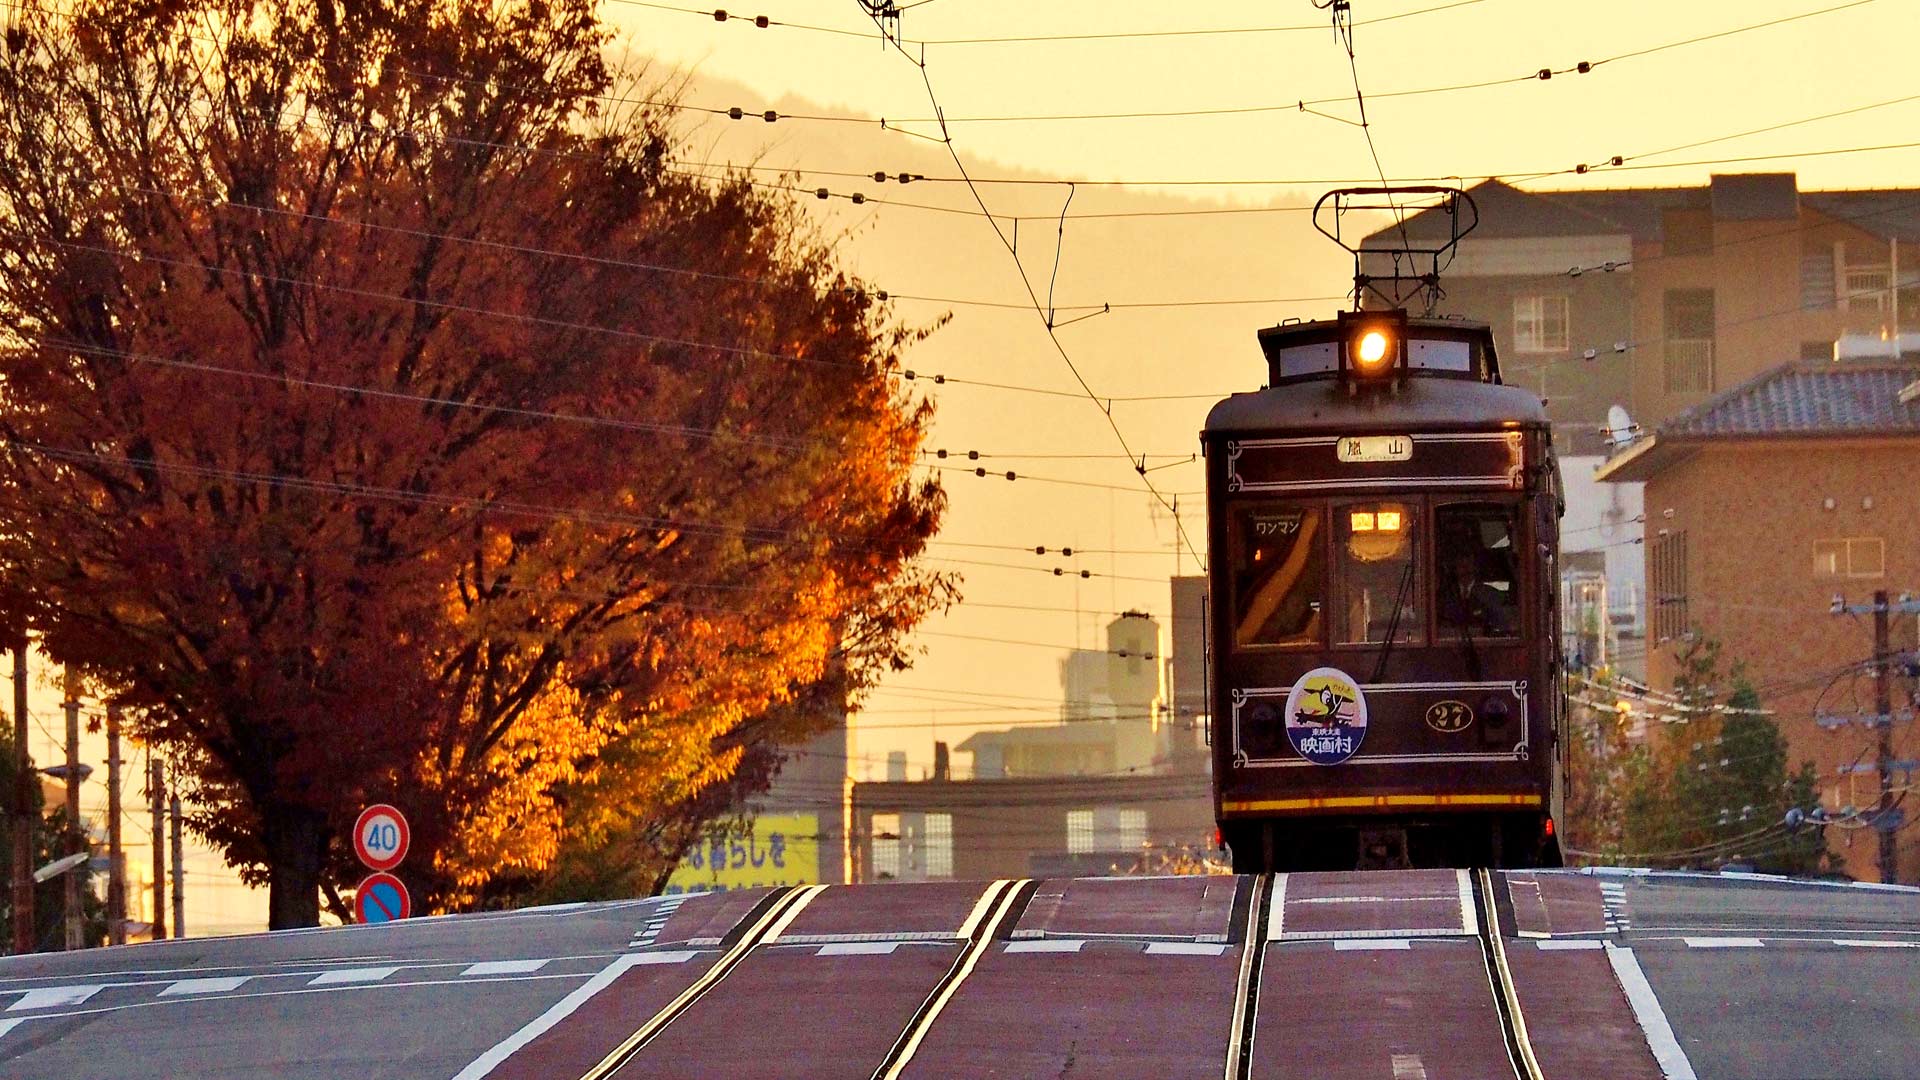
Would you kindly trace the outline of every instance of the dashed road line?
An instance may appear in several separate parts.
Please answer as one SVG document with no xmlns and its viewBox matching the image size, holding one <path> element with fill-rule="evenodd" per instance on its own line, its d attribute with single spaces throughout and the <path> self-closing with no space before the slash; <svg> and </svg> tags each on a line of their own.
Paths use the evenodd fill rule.
<svg viewBox="0 0 1920 1080">
<path fill-rule="evenodd" d="M 1681 938 L 1688 947 L 1701 949 L 1720 948 L 1763 948 L 1765 943 L 1758 937 L 1696 937 L 1690 936 Z"/>
<path fill-rule="evenodd" d="M 321 973 L 308 982 L 308 986 L 324 986 L 353 983 L 381 982 L 401 969 L 397 967 L 377 967 L 340 970 Z"/>
<path fill-rule="evenodd" d="M 1867 948 L 1920 948 L 1920 942 L 1915 941 L 1860 939 L 1832 939 L 1832 944 L 1837 946 Z"/>
<path fill-rule="evenodd" d="M 1569 951 L 1598 950 L 1602 948 L 1604 943 L 1597 939 L 1557 938 L 1559 939 L 1540 939 L 1535 941 L 1536 948 L 1543 951 Z"/>
<path fill-rule="evenodd" d="M 238 989 L 250 980 L 251 976 L 230 976 L 186 979 L 178 980 L 160 990 L 158 996 L 164 997 L 175 996 L 189 996 L 219 993 L 228 993 Z"/>
<path fill-rule="evenodd" d="M 513 974 L 525 974 L 538 971 L 550 961 L 545 958 L 514 960 L 477 962 L 460 972 L 463 977 L 491 976 Z"/>
<path fill-rule="evenodd" d="M 1380 939 L 1336 940 L 1332 944 L 1335 951 L 1394 951 L 1411 949 L 1411 940 L 1407 938 L 1386 938 Z"/>
<path fill-rule="evenodd" d="M 703 894 L 685 893 L 659 899 L 640 929 L 635 932 L 629 942 L 628 948 L 643 948 L 653 944 L 679 907 L 694 896 Z"/>
<path fill-rule="evenodd" d="M 82 1004 L 106 987 L 105 983 L 37 988 L 26 991 L 21 999 L 8 1006 L 8 1012 L 44 1009 Z"/>
<path fill-rule="evenodd" d="M 1003 951 L 1010 954 L 1017 953 L 1078 953 L 1086 943 L 1083 939 L 1028 939 L 1008 942 Z"/>
</svg>

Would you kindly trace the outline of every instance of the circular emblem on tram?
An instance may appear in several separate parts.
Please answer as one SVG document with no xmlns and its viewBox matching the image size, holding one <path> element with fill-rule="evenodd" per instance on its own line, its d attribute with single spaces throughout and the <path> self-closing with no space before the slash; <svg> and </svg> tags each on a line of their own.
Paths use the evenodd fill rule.
<svg viewBox="0 0 1920 1080">
<path fill-rule="evenodd" d="M 1293 684 L 1285 703 L 1285 728 L 1288 739 L 1303 759 L 1318 765 L 1337 765 L 1352 757 L 1363 741 L 1368 723 L 1367 704 L 1357 681 L 1337 668 L 1323 667 L 1309 671 Z"/>
<path fill-rule="evenodd" d="M 1475 718 L 1472 708 L 1463 702 L 1455 700 L 1447 700 L 1434 703 L 1427 708 L 1425 715 L 1425 721 L 1429 727 L 1436 731 L 1444 733 L 1456 733 L 1464 730 L 1472 724 Z"/>
</svg>

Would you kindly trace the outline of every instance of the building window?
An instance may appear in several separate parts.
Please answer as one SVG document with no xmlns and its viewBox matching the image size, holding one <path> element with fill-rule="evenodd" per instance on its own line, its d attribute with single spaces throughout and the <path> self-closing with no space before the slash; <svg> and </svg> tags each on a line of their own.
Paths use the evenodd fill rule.
<svg viewBox="0 0 1920 1080">
<path fill-rule="evenodd" d="M 1088 854 L 1096 850 L 1095 843 L 1094 814 L 1093 810 L 1072 810 L 1066 814 L 1067 850 L 1070 855 Z"/>
<path fill-rule="evenodd" d="M 1648 586 L 1652 608 L 1653 638 L 1657 642 L 1675 639 L 1686 633 L 1688 625 L 1688 598 L 1686 532 L 1670 531 L 1653 539 L 1650 551 L 1648 571 Z"/>
<path fill-rule="evenodd" d="M 1145 847 L 1147 840 L 1147 819 L 1145 810 L 1135 809 L 1121 809 L 1118 814 L 1118 841 L 1117 850 L 1128 851 L 1139 851 Z"/>
<path fill-rule="evenodd" d="M 1541 353 L 1566 352 L 1570 346 L 1568 297 L 1559 295 L 1516 296 L 1514 303 L 1514 349 L 1522 353 Z"/>
<path fill-rule="evenodd" d="M 1808 310 L 1830 309 L 1834 307 L 1837 293 L 1835 276 L 1836 272 L 1835 262 L 1830 253 L 1818 252 L 1803 255 L 1801 262 L 1801 306 Z"/>
<path fill-rule="evenodd" d="M 1813 545 L 1814 577 L 1819 578 L 1878 578 L 1885 574 L 1884 539 L 1876 537 L 1833 538 L 1817 541 Z"/>
<path fill-rule="evenodd" d="M 1835 347 L 1833 342 L 1825 340 L 1802 341 L 1800 348 L 1800 360 L 1804 362 L 1813 361 L 1828 361 L 1833 359 Z"/>
<path fill-rule="evenodd" d="M 871 819 L 870 826 L 872 871 L 875 880 L 897 880 L 901 874 L 901 822 L 899 814 L 875 814 Z"/>
<path fill-rule="evenodd" d="M 924 830 L 925 873 L 928 878 L 949 878 L 953 876 L 953 836 L 951 815 L 946 813 L 929 813 L 925 815 Z"/>
<path fill-rule="evenodd" d="M 1714 292 L 1710 289 L 1675 289 L 1665 291 L 1663 308 L 1664 320 L 1664 372 L 1666 393 L 1700 393 L 1710 391 L 1713 386 L 1715 315 Z"/>
</svg>

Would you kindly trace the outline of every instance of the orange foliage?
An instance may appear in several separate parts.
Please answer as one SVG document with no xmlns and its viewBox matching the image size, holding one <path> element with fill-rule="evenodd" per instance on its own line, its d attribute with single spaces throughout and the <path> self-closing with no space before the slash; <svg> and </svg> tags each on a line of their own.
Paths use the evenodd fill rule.
<svg viewBox="0 0 1920 1080">
<path fill-rule="evenodd" d="M 593 0 L 396 0 L 359 4 L 233 0 L 74 1 L 75 13 L 23 7 L 0 69 L 0 363 L 3 367 L 0 570 L 9 609 L 136 711 L 135 732 L 191 762 L 201 830 L 272 887 L 274 926 L 314 921 L 316 888 L 356 873 L 340 833 L 366 801 L 395 801 L 413 817 L 415 853 L 401 869 L 429 909 L 472 902 L 497 874 L 536 875 L 575 833 L 594 837 L 726 779 L 748 746 L 797 732 L 759 721 L 827 679 L 842 697 L 903 660 L 901 640 L 950 584 L 915 565 L 943 501 L 909 472 L 931 415 L 888 375 L 917 333 L 898 329 L 785 205 L 736 180 L 700 182 L 662 166 L 675 138 L 658 111 L 611 101 L 644 98 L 604 65 Z"/>
</svg>

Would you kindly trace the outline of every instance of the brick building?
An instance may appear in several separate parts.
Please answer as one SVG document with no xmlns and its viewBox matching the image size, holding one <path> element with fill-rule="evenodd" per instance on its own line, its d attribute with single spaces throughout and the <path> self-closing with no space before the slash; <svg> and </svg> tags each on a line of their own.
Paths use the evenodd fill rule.
<svg viewBox="0 0 1920 1080">
<path fill-rule="evenodd" d="M 1532 388 L 1545 397 L 1569 491 L 1563 538 L 1570 612 L 1576 599 L 1603 596 L 1622 639 L 1615 661 L 1629 671 L 1640 671 L 1647 608 L 1641 554 L 1632 544 L 1640 532 L 1641 494 L 1632 484 L 1590 482 L 1611 447 L 1609 411 L 1618 406 L 1645 431 L 1789 361 L 1832 358 L 1837 340 L 1852 333 L 1888 338 L 1920 330 L 1920 189 L 1801 191 L 1793 173 L 1715 175 L 1705 186 L 1528 192 L 1494 180 L 1472 187 L 1480 221 L 1441 276 L 1446 295 L 1439 310 L 1491 323 L 1507 381 Z M 1450 228 L 1444 215 L 1428 210 L 1406 219 L 1409 237 L 1430 241 Z M 1397 225 L 1368 236 L 1363 249 L 1392 249 L 1399 241 Z M 1392 265 L 1390 255 L 1367 258 L 1370 273 Z M 1569 640 L 1588 634 L 1593 627 L 1567 626 Z"/>
<path fill-rule="evenodd" d="M 1681 635 L 1696 631 L 1723 644 L 1723 658 L 1744 662 L 1788 740 L 1790 763 L 1815 762 L 1822 800 L 1829 809 L 1872 806 L 1878 798 L 1878 779 L 1840 769 L 1872 758 L 1873 732 L 1861 725 L 1821 726 L 1815 718 L 1870 709 L 1873 699 L 1870 673 L 1828 674 L 1872 655 L 1872 633 L 1859 622 L 1829 614 L 1835 595 L 1859 604 L 1875 591 L 1920 592 L 1920 354 L 1897 359 L 1791 361 L 1669 418 L 1601 467 L 1602 482 L 1643 484 L 1646 513 L 1644 553 L 1649 598 L 1648 673 L 1652 687 L 1671 688 Z M 1875 840 L 1870 830 L 1833 831 L 1833 846 L 1855 878 L 1877 880 Z M 1915 757 L 1920 741 L 1912 716 L 1912 680 L 1896 679 L 1894 704 L 1909 717 L 1895 726 L 1896 759 Z M 1900 832 L 1899 870 L 1902 881 L 1920 881 L 1920 827 Z M 1893 645 L 1897 651 L 1917 648 L 1914 616 L 1894 616 Z"/>
</svg>

